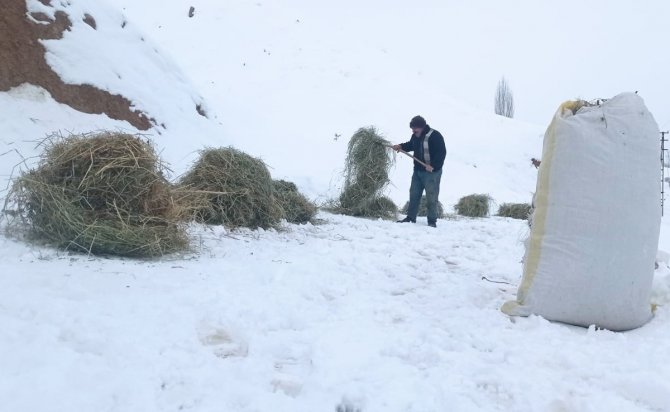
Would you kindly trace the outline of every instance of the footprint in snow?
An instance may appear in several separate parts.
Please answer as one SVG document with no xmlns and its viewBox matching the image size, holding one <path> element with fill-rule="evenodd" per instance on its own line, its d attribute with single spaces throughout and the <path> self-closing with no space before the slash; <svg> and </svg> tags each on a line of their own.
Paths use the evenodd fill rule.
<svg viewBox="0 0 670 412">
<path fill-rule="evenodd" d="M 210 348 L 215 356 L 224 359 L 231 357 L 246 357 L 248 354 L 248 344 L 243 340 L 234 336 L 222 328 L 211 328 L 201 328 L 198 332 L 200 342 L 205 346 Z"/>
</svg>

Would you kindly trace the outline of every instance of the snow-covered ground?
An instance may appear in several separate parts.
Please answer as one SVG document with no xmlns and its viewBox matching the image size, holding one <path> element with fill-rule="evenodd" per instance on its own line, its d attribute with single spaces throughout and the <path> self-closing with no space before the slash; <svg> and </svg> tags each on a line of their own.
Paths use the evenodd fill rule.
<svg viewBox="0 0 670 412">
<path fill-rule="evenodd" d="M 537 317 L 510 319 L 499 311 L 500 304 L 514 297 L 521 272 L 526 223 L 502 218 L 440 220 L 435 231 L 421 219 L 413 225 L 321 214 L 323 225 L 288 225 L 281 231 L 228 231 L 220 227 L 193 226 L 194 253 L 147 261 L 74 255 L 0 236 L 0 411 L 310 411 L 400 411 L 670 411 L 670 254 L 660 251 L 651 300 L 659 306 L 651 323 L 624 334 L 552 323 Z M 188 3 L 122 0 L 89 2 L 71 0 L 71 13 L 91 13 L 99 23 L 97 32 L 78 20 L 62 41 L 45 42 L 56 71 L 70 81 L 88 81 L 114 93 L 123 93 L 165 125 L 147 132 L 178 175 L 204 145 L 237 147 L 268 162 L 274 177 L 292 179 L 310 196 L 322 200 L 337 193 L 348 139 L 359 126 L 375 125 L 394 143 L 408 138 L 408 119 L 419 113 L 446 136 L 448 152 L 440 198 L 448 210 L 464 194 L 488 192 L 498 203 L 529 200 L 536 181 L 530 157 L 540 157 L 544 127 L 490 115 L 449 96 L 454 84 L 443 75 L 454 63 L 447 52 L 432 54 L 441 42 L 440 16 L 424 8 L 380 8 L 378 2 L 309 7 L 301 3 L 195 0 L 196 16 L 188 19 Z M 0 172 L 4 186 L 14 166 L 38 153 L 35 142 L 54 130 L 80 132 L 110 128 L 134 131 L 130 125 L 99 115 L 82 114 L 57 103 L 39 88 L 24 86 L 0 95 Z M 412 162 L 398 157 L 389 194 L 399 204 L 406 200 Z M 670 223 L 663 221 L 660 250 L 670 252 Z M 416 69 L 423 55 L 436 59 L 436 66 Z M 193 105 L 202 102 L 210 118 L 199 116 Z M 44 9 L 37 0 L 28 0 L 33 8 Z M 89 53 L 92 46 L 109 53 Z"/>
<path fill-rule="evenodd" d="M 333 411 L 343 401 L 365 411 L 604 411 L 670 411 L 670 331 L 669 311 L 663 306 L 647 326 L 624 334 L 550 323 L 538 317 L 510 319 L 499 311 L 500 304 L 514 296 L 526 227 L 523 222 L 500 218 L 444 220 L 432 231 L 422 222 L 412 225 L 321 214 L 325 225 L 292 226 L 290 232 L 227 232 L 220 228 L 196 229 L 201 248 L 199 254 L 147 262 L 133 260 L 88 258 L 1 240 L 0 339 L 0 398 L 6 411 Z M 660 303 L 669 304 L 670 269 L 662 268 L 655 287 Z"/>
</svg>

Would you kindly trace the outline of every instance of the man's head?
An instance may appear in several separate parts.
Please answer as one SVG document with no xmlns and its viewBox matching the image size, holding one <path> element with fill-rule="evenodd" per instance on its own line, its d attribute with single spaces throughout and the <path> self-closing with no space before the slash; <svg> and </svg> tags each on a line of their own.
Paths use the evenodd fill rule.
<svg viewBox="0 0 670 412">
<path fill-rule="evenodd" d="M 420 136 L 423 130 L 426 126 L 426 121 L 423 117 L 419 116 L 416 116 L 411 119 L 410 123 L 410 127 L 415 135 Z"/>
</svg>

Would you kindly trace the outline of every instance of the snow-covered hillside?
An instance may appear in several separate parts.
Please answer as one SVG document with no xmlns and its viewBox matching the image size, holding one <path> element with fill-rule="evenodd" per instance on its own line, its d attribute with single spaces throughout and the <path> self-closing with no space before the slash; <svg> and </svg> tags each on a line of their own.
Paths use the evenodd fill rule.
<svg viewBox="0 0 670 412">
<path fill-rule="evenodd" d="M 62 39 L 42 40 L 46 50 L 46 61 L 66 84 L 89 84 L 115 95 L 120 94 L 132 102 L 133 108 L 146 114 L 155 126 L 144 133 L 154 141 L 166 160 L 184 168 L 195 157 L 196 151 L 207 145 L 227 145 L 232 143 L 223 141 L 214 115 L 209 115 L 207 105 L 173 60 L 164 53 L 162 47 L 151 41 L 125 17 L 119 8 L 105 1 L 91 3 L 79 1 L 67 2 L 54 2 L 48 6 L 37 0 L 27 0 L 29 13 L 41 13 L 51 18 L 61 10 L 68 14 L 72 27 L 64 32 Z M 0 153 L 5 153 L 0 164 L 0 173 L 5 181 L 14 166 L 38 153 L 35 143 L 52 133 L 86 133 L 103 129 L 121 130 L 136 134 L 138 130 L 125 121 L 110 120 L 107 116 L 81 113 L 57 102 L 43 89 L 24 84 L 5 93 L 1 93 L 3 120 L 0 126 L 3 144 Z M 91 15 L 95 22 L 95 28 L 83 21 L 84 15 Z"/>
<path fill-rule="evenodd" d="M 418 72 L 411 66 L 397 64 L 398 56 L 412 45 L 401 35 L 389 38 L 376 37 L 358 42 L 368 27 L 351 27 L 336 19 L 327 27 L 327 9 L 309 8 L 299 11 L 274 5 L 199 3 L 193 18 L 175 4 L 125 2 L 122 12 L 104 2 L 91 4 L 74 1 L 70 6 L 57 6 L 77 16 L 87 13 L 98 17 L 96 31 L 78 19 L 62 40 L 45 41 L 48 61 L 66 82 L 94 84 L 102 89 L 128 97 L 136 107 L 156 119 L 157 126 L 147 132 L 177 175 L 183 172 L 203 146 L 234 146 L 266 160 L 274 177 L 294 180 L 308 195 L 321 201 L 338 195 L 348 138 L 360 127 L 374 125 L 393 143 L 409 140 L 408 119 L 419 113 L 446 136 L 448 152 L 441 199 L 448 209 L 464 194 L 489 192 L 497 202 L 528 202 L 534 188 L 535 172 L 529 158 L 540 156 L 542 128 L 475 110 L 448 97 L 439 80 L 447 72 L 438 65 Z M 21 95 L 21 111 L 9 107 L 12 131 L 2 134 L 8 142 L 37 140 L 54 130 L 84 132 L 103 126 L 95 116 L 83 115 L 81 123 L 69 118 L 69 109 L 60 105 L 26 104 L 34 93 L 12 92 Z M 398 158 L 388 193 L 400 206 L 406 201 L 412 165 L 408 158 Z M 54 13 L 54 9 L 34 0 L 28 2 L 36 10 Z M 5 158 L 3 174 L 20 160 L 17 155 Z M 34 154 L 33 145 L 19 147 L 24 158 Z M 132 129 L 128 124 L 106 123 L 104 127 Z M 196 104 L 207 109 L 208 119 L 195 112 Z M 48 123 L 44 119 L 62 117 L 61 123 Z M 248 20 L 256 21 L 252 32 Z"/>
<path fill-rule="evenodd" d="M 430 125 L 444 133 L 449 153 L 443 179 L 442 201 L 450 208 L 462 195 L 478 192 L 490 193 L 497 201 L 529 201 L 536 175 L 529 158 L 540 156 L 543 127 L 513 121 L 474 109 L 450 97 L 448 85 L 455 62 L 438 49 L 445 29 L 438 15 L 426 14 L 426 7 L 410 8 L 400 14 L 398 6 L 382 7 L 376 1 L 315 6 L 299 1 L 281 3 L 196 1 L 194 17 L 188 18 L 188 7 L 175 3 L 168 5 L 152 1 L 142 3 L 120 0 L 124 11 L 157 42 L 170 45 L 169 51 L 203 94 L 220 120 L 225 138 L 242 149 L 263 158 L 277 177 L 293 179 L 309 194 L 320 199 L 337 193 L 348 138 L 360 127 L 374 125 L 392 142 L 409 141 L 409 121 L 416 113 L 425 116 Z M 391 196 L 398 204 L 406 201 L 412 162 L 400 157 L 392 174 Z M 422 30 L 414 32 L 405 28 L 410 21 L 422 21 Z"/>
<path fill-rule="evenodd" d="M 232 411 L 321 411 L 374 412 L 445 411 L 670 411 L 670 254 L 660 250 L 651 300 L 659 306 L 653 321 L 638 330 L 620 333 L 550 323 L 539 317 L 511 319 L 498 311 L 502 303 L 514 297 L 520 276 L 527 222 L 501 218 L 438 220 L 438 228 L 346 217 L 321 213 L 322 225 L 287 226 L 287 231 L 253 231 L 193 226 L 194 252 L 150 261 L 88 257 L 0 237 L 0 410 L 13 411 Z M 529 202 L 537 174 L 529 159 L 540 156 L 544 124 L 529 124 L 484 112 L 452 97 L 454 72 L 462 76 L 464 64 L 441 47 L 446 32 L 462 51 L 468 40 L 445 30 L 440 15 L 424 5 L 400 8 L 398 1 L 338 2 L 317 7 L 306 1 L 195 0 L 188 2 L 149 0 L 73 0 L 51 3 L 76 17 L 62 40 L 46 40 L 47 60 L 66 82 L 89 82 L 106 91 L 122 94 L 157 121 L 147 133 L 177 174 L 183 172 L 203 146 L 234 146 L 266 161 L 274 177 L 294 180 L 309 196 L 322 201 L 337 194 L 348 140 L 358 127 L 374 125 L 394 143 L 409 139 L 409 119 L 419 113 L 445 135 L 448 152 L 440 199 L 449 210 L 461 195 L 487 192 L 498 202 Z M 0 175 L 5 183 L 17 164 L 24 168 L 34 162 L 35 142 L 55 131 L 80 133 L 108 128 L 136 132 L 130 124 L 99 115 L 83 114 L 54 101 L 43 89 L 27 85 L 0 94 Z M 411 160 L 398 156 L 389 193 L 399 205 L 407 200 Z M 664 221 L 659 248 L 670 252 L 670 225 Z M 47 1 L 27 0 L 32 9 L 54 14 Z M 86 12 L 96 18 L 96 31 L 80 20 Z"/>
</svg>

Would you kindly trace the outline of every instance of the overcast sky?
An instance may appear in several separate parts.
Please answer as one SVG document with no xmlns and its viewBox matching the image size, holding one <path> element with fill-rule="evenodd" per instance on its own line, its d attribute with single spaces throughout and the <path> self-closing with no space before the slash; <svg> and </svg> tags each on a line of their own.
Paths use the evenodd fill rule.
<svg viewBox="0 0 670 412">
<path fill-rule="evenodd" d="M 506 77 L 514 93 L 516 105 L 516 118 L 540 124 L 547 123 L 559 103 L 564 100 L 577 97 L 588 99 L 609 97 L 623 91 L 639 91 L 662 128 L 670 128 L 670 114 L 668 110 L 670 61 L 670 2 L 659 0 L 637 1 L 551 1 L 505 1 L 469 1 L 447 6 L 442 10 L 449 40 L 444 51 L 436 49 L 434 53 L 448 53 L 453 56 L 449 71 L 455 81 L 449 85 L 452 94 L 482 108 L 492 107 L 495 87 L 501 75 Z"/>
<path fill-rule="evenodd" d="M 516 105 L 516 118 L 543 125 L 548 123 L 556 108 L 562 101 L 579 97 L 587 100 L 610 97 L 624 91 L 639 91 L 663 130 L 670 128 L 670 114 L 668 109 L 670 61 L 670 0 L 634 0 L 564 0 L 560 2 L 541 0 L 449 0 L 387 1 L 380 7 L 380 1 L 339 0 L 326 6 L 311 4 L 308 8 L 326 8 L 351 7 L 350 18 L 341 24 L 349 29 L 358 25 L 371 28 L 360 40 L 371 52 L 377 45 L 396 52 L 396 64 L 412 66 L 424 75 L 424 81 L 416 81 L 422 87 L 440 87 L 448 94 L 485 110 L 492 110 L 494 92 L 499 79 L 505 75 L 513 91 Z M 425 85 L 425 76 L 431 79 L 431 84 Z M 414 81 L 410 75 L 402 81 Z"/>
</svg>

